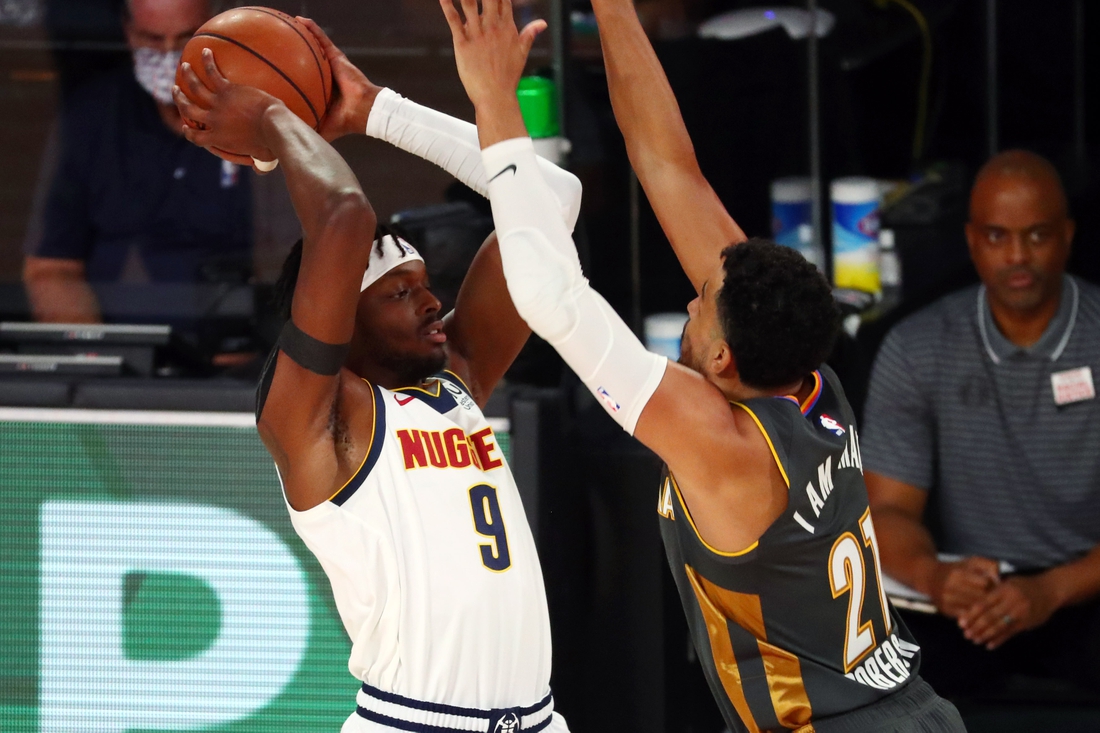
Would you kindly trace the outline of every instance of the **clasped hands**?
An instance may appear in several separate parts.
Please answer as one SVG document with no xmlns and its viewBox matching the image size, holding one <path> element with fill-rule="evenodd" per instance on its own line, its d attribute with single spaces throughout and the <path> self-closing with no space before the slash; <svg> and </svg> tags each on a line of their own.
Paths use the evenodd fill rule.
<svg viewBox="0 0 1100 733">
<path fill-rule="evenodd" d="M 995 649 L 1020 632 L 1037 627 L 1046 622 L 1057 608 L 1056 595 L 1046 575 L 1001 577 L 996 561 L 979 557 L 968 557 L 956 562 L 940 564 L 933 583 L 932 599 L 941 612 L 956 619 L 961 630 L 968 640 L 989 650 Z"/>
</svg>

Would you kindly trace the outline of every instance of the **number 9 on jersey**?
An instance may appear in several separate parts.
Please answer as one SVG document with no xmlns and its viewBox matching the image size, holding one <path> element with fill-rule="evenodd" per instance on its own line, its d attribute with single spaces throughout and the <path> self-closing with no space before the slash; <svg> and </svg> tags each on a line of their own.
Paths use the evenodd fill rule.
<svg viewBox="0 0 1100 733">
<path fill-rule="evenodd" d="M 508 543 L 496 488 L 481 483 L 468 489 L 475 529 L 480 535 L 494 539 L 493 544 L 479 544 L 483 566 L 495 572 L 507 571 L 511 564 Z"/>
</svg>

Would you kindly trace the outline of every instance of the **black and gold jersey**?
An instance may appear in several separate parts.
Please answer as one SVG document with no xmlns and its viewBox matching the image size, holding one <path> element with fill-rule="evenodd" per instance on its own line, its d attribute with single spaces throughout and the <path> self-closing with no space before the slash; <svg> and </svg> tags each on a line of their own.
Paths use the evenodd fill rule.
<svg viewBox="0 0 1100 733">
<path fill-rule="evenodd" d="M 748 412 L 763 433 L 789 489 L 789 506 L 755 543 L 739 552 L 719 552 L 700 537 L 674 477 L 666 471 L 660 486 L 658 505 L 662 537 L 696 648 L 711 689 L 730 729 L 751 731 L 793 729 L 813 731 L 812 722 L 868 705 L 900 689 L 917 675 L 920 649 L 888 602 L 881 583 L 877 540 L 871 519 L 854 416 L 835 374 L 825 366 L 813 374 L 815 389 L 802 405 L 790 397 L 756 398 L 731 408 Z"/>
</svg>

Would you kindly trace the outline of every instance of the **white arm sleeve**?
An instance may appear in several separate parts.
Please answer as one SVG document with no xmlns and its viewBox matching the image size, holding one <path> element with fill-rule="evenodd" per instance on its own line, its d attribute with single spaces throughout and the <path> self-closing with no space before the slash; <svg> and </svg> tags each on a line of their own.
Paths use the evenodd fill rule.
<svg viewBox="0 0 1100 733">
<path fill-rule="evenodd" d="M 483 196 L 488 196 L 488 182 L 482 162 L 481 150 L 475 125 L 417 104 L 386 88 L 379 92 L 373 104 L 368 120 L 366 134 L 385 141 L 441 167 L 457 179 Z M 582 187 L 578 178 L 547 160 L 540 157 L 537 164 L 557 201 L 568 230 L 572 232 L 579 217 Z"/>
<path fill-rule="evenodd" d="M 499 239 L 503 269 L 509 292 L 520 315 L 534 331 L 553 346 L 609 413 L 628 433 L 633 434 L 640 414 L 661 381 L 667 365 L 667 358 L 649 353 L 607 302 L 591 288 L 582 273 L 574 243 L 556 210 L 552 191 L 544 180 L 530 138 L 519 138 L 501 142 L 482 151 L 485 170 L 489 172 L 489 195 Z"/>
</svg>

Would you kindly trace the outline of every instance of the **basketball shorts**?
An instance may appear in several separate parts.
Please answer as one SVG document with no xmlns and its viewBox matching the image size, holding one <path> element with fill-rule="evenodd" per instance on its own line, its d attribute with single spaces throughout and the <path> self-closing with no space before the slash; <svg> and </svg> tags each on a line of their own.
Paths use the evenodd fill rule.
<svg viewBox="0 0 1100 733">
<path fill-rule="evenodd" d="M 553 696 L 548 694 L 539 702 L 531 706 L 494 710 L 482 710 L 451 705 L 425 702 L 380 690 L 364 683 L 357 697 L 357 710 L 345 721 L 340 733 L 394 733 L 410 731 L 422 731 L 433 733 L 467 733 L 569 733 L 565 720 L 561 715 L 553 711 Z"/>
<path fill-rule="evenodd" d="M 966 728 L 960 715 L 954 705 L 937 695 L 931 687 L 918 676 L 899 691 L 871 705 L 840 715 L 813 721 L 813 730 L 817 733 L 966 733 Z"/>
</svg>

